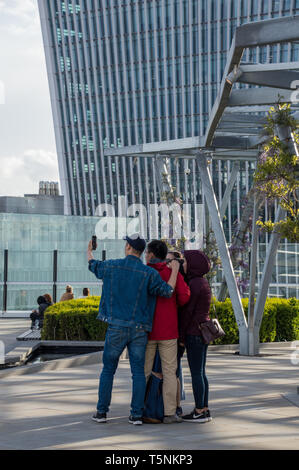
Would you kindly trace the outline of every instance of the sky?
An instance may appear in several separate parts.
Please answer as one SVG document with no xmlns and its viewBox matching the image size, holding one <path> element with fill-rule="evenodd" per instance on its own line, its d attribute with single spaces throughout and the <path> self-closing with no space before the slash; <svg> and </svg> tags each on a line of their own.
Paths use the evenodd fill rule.
<svg viewBox="0 0 299 470">
<path fill-rule="evenodd" d="M 38 181 L 59 181 L 57 157 L 47 75 L 37 0 L 0 0 L 0 196 L 22 196 L 26 193 L 38 193 Z"/>
</svg>

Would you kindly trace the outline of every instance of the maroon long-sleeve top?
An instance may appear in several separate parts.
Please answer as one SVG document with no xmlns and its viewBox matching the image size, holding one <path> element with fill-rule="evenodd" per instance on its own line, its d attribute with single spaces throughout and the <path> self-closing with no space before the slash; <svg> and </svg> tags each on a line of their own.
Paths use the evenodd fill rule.
<svg viewBox="0 0 299 470">
<path fill-rule="evenodd" d="M 187 281 L 190 287 L 191 295 L 189 302 L 185 306 L 180 309 L 179 336 L 181 342 L 184 342 L 186 335 L 200 335 L 200 331 L 198 325 L 207 321 L 210 319 L 209 315 L 212 293 L 208 281 L 203 276 L 209 272 L 210 268 L 210 262 L 207 256 L 202 252 L 198 250 L 189 250 L 184 252 L 187 263 Z"/>
</svg>

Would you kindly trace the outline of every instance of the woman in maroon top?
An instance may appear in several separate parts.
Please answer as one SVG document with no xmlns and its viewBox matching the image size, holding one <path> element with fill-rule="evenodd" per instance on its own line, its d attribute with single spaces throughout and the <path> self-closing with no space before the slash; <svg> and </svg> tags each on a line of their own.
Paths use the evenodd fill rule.
<svg viewBox="0 0 299 470">
<path fill-rule="evenodd" d="M 207 279 L 202 277 L 210 271 L 210 262 L 207 256 L 202 252 L 198 250 L 191 250 L 183 252 L 186 260 L 185 269 L 191 293 L 190 301 L 181 309 L 179 339 L 180 344 L 186 346 L 187 356 L 192 378 L 192 385 L 195 402 L 195 409 L 188 415 L 183 416 L 183 420 L 189 422 L 205 422 L 212 420 L 208 406 L 208 401 L 209 385 L 205 370 L 208 344 L 204 344 L 199 328 L 200 324 L 209 320 L 209 313 L 211 301 L 211 290 Z"/>
</svg>

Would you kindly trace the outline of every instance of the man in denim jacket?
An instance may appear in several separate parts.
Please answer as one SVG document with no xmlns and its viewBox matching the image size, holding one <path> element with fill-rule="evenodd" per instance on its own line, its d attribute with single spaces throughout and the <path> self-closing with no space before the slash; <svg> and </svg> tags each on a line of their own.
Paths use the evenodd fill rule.
<svg viewBox="0 0 299 470">
<path fill-rule="evenodd" d="M 175 288 L 179 265 L 176 261 L 171 262 L 172 273 L 168 283 L 164 282 L 157 271 L 143 264 L 140 258 L 146 246 L 145 241 L 136 234 L 126 238 L 125 258 L 116 260 L 100 261 L 94 259 L 92 253 L 92 242 L 89 243 L 88 252 L 89 270 L 94 273 L 97 278 L 103 280 L 103 286 L 98 319 L 108 323 L 103 356 L 103 369 L 100 377 L 99 390 L 99 397 L 96 414 L 93 416 L 93 420 L 99 423 L 106 422 L 111 399 L 114 374 L 117 368 L 119 359 L 126 346 L 128 350 L 133 382 L 133 389 L 129 422 L 138 425 L 142 424 L 142 419 L 146 385 L 144 370 L 145 354 L 148 337 L 147 333 L 151 331 L 156 302 L 156 296 L 171 297 Z"/>
</svg>

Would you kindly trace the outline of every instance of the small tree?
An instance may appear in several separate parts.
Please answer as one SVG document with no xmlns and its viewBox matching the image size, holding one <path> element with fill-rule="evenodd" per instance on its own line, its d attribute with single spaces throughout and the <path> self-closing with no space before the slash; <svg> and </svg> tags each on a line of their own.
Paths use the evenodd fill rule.
<svg viewBox="0 0 299 470">
<path fill-rule="evenodd" d="M 255 186 L 258 193 L 264 197 L 271 203 L 278 201 L 281 206 L 286 212 L 286 219 L 277 223 L 268 220 L 264 222 L 260 220 L 258 224 L 263 231 L 280 233 L 281 237 L 286 238 L 291 242 L 299 242 L 299 204 L 298 156 L 296 153 L 296 146 L 299 142 L 298 122 L 291 116 L 291 106 L 288 104 L 280 104 L 280 103 L 270 109 L 266 129 L 270 137 L 270 141 L 264 146 L 264 151 L 260 156 L 255 175 Z"/>
</svg>

